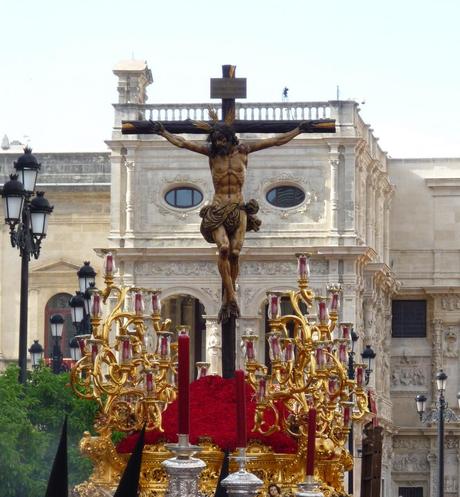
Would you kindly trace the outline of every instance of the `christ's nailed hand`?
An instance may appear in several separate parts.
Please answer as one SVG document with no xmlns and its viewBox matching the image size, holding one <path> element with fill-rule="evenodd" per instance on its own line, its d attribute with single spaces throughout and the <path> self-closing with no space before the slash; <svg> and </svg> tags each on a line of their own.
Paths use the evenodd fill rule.
<svg viewBox="0 0 460 497">
<path fill-rule="evenodd" d="M 152 128 L 152 132 L 156 134 L 162 134 L 165 130 L 165 129 L 162 123 L 157 121 L 153 121 L 151 119 L 150 121 Z"/>
</svg>

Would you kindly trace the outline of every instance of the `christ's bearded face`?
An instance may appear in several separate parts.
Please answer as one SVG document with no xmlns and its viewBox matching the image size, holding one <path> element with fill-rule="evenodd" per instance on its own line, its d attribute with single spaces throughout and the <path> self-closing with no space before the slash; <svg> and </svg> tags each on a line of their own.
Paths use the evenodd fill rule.
<svg viewBox="0 0 460 497">
<path fill-rule="evenodd" d="M 212 155 L 219 156 L 224 156 L 228 155 L 232 152 L 235 142 L 237 143 L 236 137 L 234 135 L 230 136 L 229 137 L 230 133 L 226 133 L 219 130 L 214 131 L 210 137 L 211 147 L 212 151 Z"/>
<path fill-rule="evenodd" d="M 225 156 L 223 155 L 228 155 L 231 149 L 231 145 L 228 140 L 226 136 L 222 133 L 217 131 L 213 135 L 211 143 L 216 155 Z"/>
</svg>

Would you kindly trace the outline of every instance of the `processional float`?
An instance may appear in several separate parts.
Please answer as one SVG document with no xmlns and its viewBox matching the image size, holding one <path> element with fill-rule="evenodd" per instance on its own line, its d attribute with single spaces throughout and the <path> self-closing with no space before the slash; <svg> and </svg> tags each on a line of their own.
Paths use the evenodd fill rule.
<svg viewBox="0 0 460 497">
<path fill-rule="evenodd" d="M 268 334 L 269 366 L 257 361 L 257 335 L 245 334 L 242 338 L 245 371 L 236 371 L 235 439 L 229 477 L 224 480 L 229 495 L 260 495 L 273 482 L 292 495 L 336 497 L 346 495 L 343 483 L 344 473 L 353 468 L 353 459 L 347 447 L 351 424 L 362 420 L 368 412 L 368 399 L 364 377 L 367 373 L 365 364 L 355 364 L 354 374 L 349 374 L 349 357 L 352 345 L 350 323 L 338 323 L 340 295 L 340 285 L 329 285 L 326 296 L 316 296 L 309 286 L 309 256 L 298 253 L 298 290 L 268 293 Z M 82 357 L 72 369 L 71 384 L 78 397 L 97 401 L 99 408 L 94 424 L 97 437 L 84 433 L 81 443 L 81 452 L 92 460 L 94 470 L 89 480 L 75 488 L 75 494 L 84 497 L 111 495 L 125 467 L 128 454 L 120 454 L 111 439 L 117 431 L 132 436 L 146 425 L 146 433 L 152 432 L 158 435 L 156 443 L 146 442 L 139 485 L 140 497 L 213 496 L 224 455 L 223 449 L 206 437 L 193 446 L 189 440 L 189 328 L 179 325 L 177 332 L 170 331 L 171 321 L 161 317 L 160 291 L 134 287 L 125 289 L 114 283 L 115 263 L 110 252 L 105 259 L 105 289 L 92 288 L 90 311 L 92 334 L 78 336 Z M 178 411 L 178 440 L 162 440 L 163 421 L 173 403 Z M 276 453 L 266 441 L 277 432 L 292 440 L 296 450 L 292 453 Z M 254 412 L 253 429 L 247 438 L 246 403 L 248 389 L 252 392 L 249 397 Z M 208 364 L 198 363 L 198 383 L 206 377 Z M 283 302 L 289 302 L 292 313 L 282 315 Z"/>
</svg>

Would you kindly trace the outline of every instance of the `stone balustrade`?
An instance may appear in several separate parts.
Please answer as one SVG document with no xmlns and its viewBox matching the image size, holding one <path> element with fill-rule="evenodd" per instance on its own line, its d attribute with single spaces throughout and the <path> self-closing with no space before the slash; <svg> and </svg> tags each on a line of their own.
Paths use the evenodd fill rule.
<svg viewBox="0 0 460 497">
<path fill-rule="evenodd" d="M 294 120 L 331 118 L 331 111 L 329 102 L 272 102 L 268 103 L 236 103 L 236 118 L 244 120 Z M 220 119 L 221 117 L 221 108 L 208 103 L 178 104 L 167 104 L 147 104 L 139 105 L 137 110 L 142 114 L 142 118 L 163 121 L 182 120 L 186 119 L 201 120 L 209 120 L 209 107 L 216 108 Z"/>
<path fill-rule="evenodd" d="M 323 101 L 301 102 L 236 102 L 236 118 L 243 120 L 302 120 L 331 118 L 336 119 L 338 132 L 343 132 L 347 129 L 354 128 L 352 135 L 362 138 L 368 142 L 371 156 L 384 163 L 386 154 L 381 149 L 378 143 L 378 139 L 373 134 L 372 128 L 364 122 L 360 115 L 357 102 L 351 101 Z M 114 104 L 116 111 L 116 124 L 123 119 L 133 119 L 161 121 L 165 122 L 190 119 L 195 120 L 209 120 L 209 108 L 215 108 L 221 119 L 221 108 L 220 103 L 211 103 L 158 103 L 152 104 L 120 103 Z"/>
</svg>

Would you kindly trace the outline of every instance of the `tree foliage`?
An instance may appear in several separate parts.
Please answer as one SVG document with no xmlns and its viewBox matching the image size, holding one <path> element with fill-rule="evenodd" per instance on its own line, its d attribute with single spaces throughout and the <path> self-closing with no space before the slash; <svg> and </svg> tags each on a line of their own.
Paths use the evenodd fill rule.
<svg viewBox="0 0 460 497">
<path fill-rule="evenodd" d="M 18 367 L 11 366 L 0 374 L 0 485 L 2 497 L 42 497 L 45 492 L 49 475 L 56 451 L 64 417 L 68 414 L 68 436 L 69 482 L 72 486 L 88 478 L 91 468 L 91 463 L 80 455 L 78 445 L 84 431 L 91 431 L 97 403 L 77 398 L 70 387 L 69 373 L 62 373 L 56 376 L 48 367 L 41 367 L 29 374 L 26 384 L 21 386 L 18 381 Z"/>
</svg>

